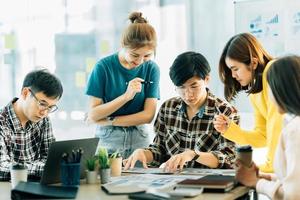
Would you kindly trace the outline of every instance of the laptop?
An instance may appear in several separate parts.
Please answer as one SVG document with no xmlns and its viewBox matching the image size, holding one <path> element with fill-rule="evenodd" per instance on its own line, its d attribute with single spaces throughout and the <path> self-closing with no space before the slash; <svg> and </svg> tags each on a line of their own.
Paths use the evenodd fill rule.
<svg viewBox="0 0 300 200">
<path fill-rule="evenodd" d="M 72 151 L 72 150 L 82 148 L 83 152 L 81 159 L 80 170 L 80 177 L 84 179 L 85 173 L 85 161 L 89 158 L 95 155 L 97 147 L 99 140 L 99 138 L 88 138 L 86 139 L 69 140 L 63 141 L 57 141 L 52 143 L 49 148 L 47 160 L 45 164 L 43 173 L 40 181 L 42 185 L 43 184 L 50 184 L 57 183 L 61 182 L 60 177 L 62 154 L 65 153 L 69 153 L 70 156 Z"/>
</svg>

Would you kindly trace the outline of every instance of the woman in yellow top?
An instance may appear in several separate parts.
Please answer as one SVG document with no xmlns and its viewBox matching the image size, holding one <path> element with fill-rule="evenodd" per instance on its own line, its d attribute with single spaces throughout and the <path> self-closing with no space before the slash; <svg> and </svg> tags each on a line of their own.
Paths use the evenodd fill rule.
<svg viewBox="0 0 300 200">
<path fill-rule="evenodd" d="M 255 147 L 267 147 L 267 159 L 264 165 L 260 166 L 260 170 L 264 172 L 273 172 L 273 161 L 275 152 L 282 127 L 282 115 L 278 112 L 274 103 L 269 99 L 268 92 L 268 88 L 266 78 L 266 73 L 270 66 L 273 58 L 266 51 L 255 37 L 248 33 L 242 33 L 232 37 L 226 44 L 221 56 L 219 63 L 219 74 L 221 79 L 224 84 L 224 88 L 225 98 L 229 101 L 234 99 L 238 92 L 245 90 L 249 95 L 250 101 L 254 109 L 255 125 L 254 129 L 249 131 L 241 129 L 240 127 L 221 113 L 216 118 L 214 125 L 215 129 L 223 134 L 224 137 L 237 143 L 242 145 L 249 144 Z"/>
</svg>

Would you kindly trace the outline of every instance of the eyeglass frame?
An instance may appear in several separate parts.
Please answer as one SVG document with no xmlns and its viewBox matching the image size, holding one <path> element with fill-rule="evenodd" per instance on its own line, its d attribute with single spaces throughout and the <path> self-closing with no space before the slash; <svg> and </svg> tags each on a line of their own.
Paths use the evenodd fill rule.
<svg viewBox="0 0 300 200">
<path fill-rule="evenodd" d="M 47 106 L 49 105 L 44 105 L 44 103 L 35 96 L 34 92 L 30 89 L 27 90 L 29 90 L 31 94 L 37 102 L 38 104 L 38 108 L 43 111 L 47 110 L 49 112 L 47 113 L 52 113 L 58 110 L 58 106 L 57 105 Z"/>
<path fill-rule="evenodd" d="M 193 86 L 190 86 L 183 88 L 183 86 L 175 87 L 175 89 L 178 93 L 180 96 L 184 96 L 186 93 L 186 91 L 190 91 L 189 92 L 191 91 L 192 94 L 195 94 L 201 90 L 201 89 L 207 87 L 203 85 L 197 85 L 196 88 L 193 88 Z"/>
</svg>

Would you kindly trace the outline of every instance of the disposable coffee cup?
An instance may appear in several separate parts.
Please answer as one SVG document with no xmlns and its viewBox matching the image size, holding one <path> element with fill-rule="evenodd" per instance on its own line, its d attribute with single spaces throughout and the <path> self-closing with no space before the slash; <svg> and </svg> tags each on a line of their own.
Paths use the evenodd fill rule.
<svg viewBox="0 0 300 200">
<path fill-rule="evenodd" d="M 15 188 L 20 181 L 27 182 L 28 169 L 27 169 L 26 165 L 16 164 L 14 165 L 12 165 L 10 169 L 11 181 L 12 188 Z"/>
<path fill-rule="evenodd" d="M 247 146 L 241 146 L 237 147 L 236 151 L 237 155 L 236 155 L 238 160 L 239 159 L 244 166 L 251 167 L 252 161 L 252 151 L 253 151 L 251 146 L 249 145 L 245 145 Z"/>
</svg>

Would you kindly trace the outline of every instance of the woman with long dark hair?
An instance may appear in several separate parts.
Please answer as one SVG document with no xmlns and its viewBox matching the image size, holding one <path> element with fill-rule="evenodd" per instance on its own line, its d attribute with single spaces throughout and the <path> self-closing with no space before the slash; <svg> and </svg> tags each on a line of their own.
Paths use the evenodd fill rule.
<svg viewBox="0 0 300 200">
<path fill-rule="evenodd" d="M 233 100 L 239 92 L 244 90 L 248 93 L 254 112 L 255 122 L 255 126 L 253 130 L 243 130 L 236 124 L 227 117 L 221 114 L 217 116 L 213 126 L 222 133 L 224 137 L 239 144 L 249 144 L 255 147 L 268 147 L 266 163 L 262 166 L 260 166 L 260 170 L 266 172 L 273 172 L 273 164 L 274 154 L 282 127 L 282 116 L 277 110 L 274 104 L 269 100 L 267 87 L 266 74 L 271 64 L 273 59 L 262 46 L 258 40 L 252 35 L 248 33 L 242 33 L 232 37 L 226 44 L 221 56 L 219 64 L 219 74 L 221 79 L 224 84 L 224 88 L 225 98 L 229 101 Z"/>
</svg>

